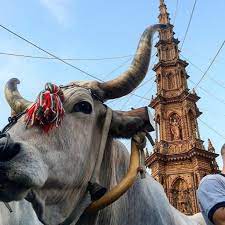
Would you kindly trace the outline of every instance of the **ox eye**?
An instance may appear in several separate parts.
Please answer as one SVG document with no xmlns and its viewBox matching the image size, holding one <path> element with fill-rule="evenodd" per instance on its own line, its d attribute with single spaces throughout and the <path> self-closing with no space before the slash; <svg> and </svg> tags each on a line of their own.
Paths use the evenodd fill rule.
<svg viewBox="0 0 225 225">
<path fill-rule="evenodd" d="M 73 107 L 73 112 L 81 112 L 86 114 L 90 114 L 92 111 L 92 105 L 88 102 L 84 101 L 80 101 L 82 102 L 76 103 Z"/>
</svg>

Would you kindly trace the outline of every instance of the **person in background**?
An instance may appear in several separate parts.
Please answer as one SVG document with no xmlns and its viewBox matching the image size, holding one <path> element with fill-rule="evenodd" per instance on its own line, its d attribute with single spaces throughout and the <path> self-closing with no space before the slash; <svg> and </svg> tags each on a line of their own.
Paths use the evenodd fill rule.
<svg viewBox="0 0 225 225">
<path fill-rule="evenodd" d="M 220 225 L 225 225 L 225 144 L 224 144 L 221 149 L 221 153 L 223 164 L 223 168 L 221 172 L 222 173 L 216 174 L 208 175 L 203 178 L 200 183 L 199 187 L 197 191 L 197 197 L 199 204 L 199 206 L 204 218 L 207 225 L 213 225 L 211 224 Z"/>
</svg>

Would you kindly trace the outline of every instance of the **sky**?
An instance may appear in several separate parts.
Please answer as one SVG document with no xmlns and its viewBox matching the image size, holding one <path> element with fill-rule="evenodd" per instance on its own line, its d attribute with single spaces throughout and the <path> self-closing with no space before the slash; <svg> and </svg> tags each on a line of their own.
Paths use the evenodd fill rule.
<svg viewBox="0 0 225 225">
<path fill-rule="evenodd" d="M 115 0 L 111 1 L 95 0 L 36 0 L 32 1 L 22 0 L 10 0 L 1 2 L 0 13 L 0 23 L 47 50 L 62 58 L 74 58 L 79 60 L 69 61 L 74 65 L 103 80 L 109 80 L 116 77 L 122 72 L 127 69 L 132 58 L 130 55 L 134 54 L 141 34 L 147 26 L 158 22 L 159 7 L 159 0 Z M 30 100 L 34 100 L 46 82 L 52 82 L 56 84 L 66 84 L 74 80 L 87 80 L 94 79 L 56 60 L 33 59 L 1 55 L 2 52 L 37 56 L 48 56 L 2 29 L 0 29 L 0 128 L 6 124 L 10 111 L 4 97 L 4 86 L 8 79 L 15 77 L 19 78 L 21 82 L 19 89 L 23 96 Z M 189 31 L 183 45 L 181 58 L 185 57 L 204 72 L 206 70 L 225 38 L 225 31 L 223 23 L 225 19 L 225 0 L 214 1 L 210 0 L 198 0 Z M 204 141 L 207 148 L 207 139 L 211 138 L 217 153 L 225 142 L 225 134 L 224 130 L 225 118 L 225 49 L 222 50 L 207 74 L 200 84 L 196 91 L 201 98 L 197 104 L 203 114 L 198 121 L 201 137 Z M 175 35 L 182 43 L 193 6 L 195 0 L 178 0 L 178 5 L 176 0 L 165 0 L 174 27 Z M 129 95 L 123 98 L 107 103 L 114 109 L 128 110 L 132 107 L 139 107 L 148 105 L 152 95 L 156 94 L 156 85 L 151 78 L 155 75 L 151 66 L 145 80 L 151 79 L 134 93 L 145 97 L 147 99 L 141 99 L 135 96 Z M 191 64 L 186 68 L 190 78 L 188 82 L 189 88 L 192 89 L 203 74 Z M 94 59 L 116 57 L 122 58 L 102 60 L 80 60 L 83 59 Z M 155 57 L 152 57 L 151 65 L 157 62 Z M 221 158 L 217 159 L 221 169 Z"/>
</svg>

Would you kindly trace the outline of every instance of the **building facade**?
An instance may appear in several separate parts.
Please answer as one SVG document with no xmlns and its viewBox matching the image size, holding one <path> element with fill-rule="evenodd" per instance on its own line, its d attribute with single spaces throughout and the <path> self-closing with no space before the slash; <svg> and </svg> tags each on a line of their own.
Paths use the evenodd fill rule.
<svg viewBox="0 0 225 225">
<path fill-rule="evenodd" d="M 178 45 L 180 41 L 174 37 L 173 25 L 170 22 L 169 14 L 166 6 L 164 0 L 160 0 L 160 8 L 159 23 L 168 24 L 168 29 L 159 31 L 159 40 L 156 45 L 157 49 L 158 62 L 153 69 L 156 74 L 157 91 L 156 96 L 152 98 L 150 105 L 155 111 L 156 143 L 152 154 L 146 158 L 146 165 L 151 169 L 153 177 L 162 184 L 171 204 L 179 210 L 187 215 L 191 215 L 199 211 L 196 198 L 196 191 L 200 181 L 206 174 L 215 173 L 218 169 L 215 158 L 219 155 L 215 154 L 215 150 L 210 140 L 208 140 L 208 149 L 205 148 L 201 139 L 197 119 L 202 114 L 196 104 L 199 99 L 200 99 L 193 89 L 191 92 L 188 88 L 187 80 L 189 76 L 186 71 L 188 63 L 180 58 Z"/>
</svg>

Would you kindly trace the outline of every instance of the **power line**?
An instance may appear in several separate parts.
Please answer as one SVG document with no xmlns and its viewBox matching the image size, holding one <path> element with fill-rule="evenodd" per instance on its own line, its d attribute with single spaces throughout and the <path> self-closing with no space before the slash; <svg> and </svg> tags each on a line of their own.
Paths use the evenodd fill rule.
<svg viewBox="0 0 225 225">
<path fill-rule="evenodd" d="M 54 58 L 71 67 L 85 74 L 86 75 L 87 75 L 101 82 L 105 82 L 103 80 L 93 75 L 92 75 L 89 73 L 75 66 L 70 63 L 69 63 L 55 55 L 44 49 L 37 45 L 25 38 L 11 30 L 1 24 L 0 23 L 0 27 L 17 37 L 26 42 L 34 47 L 47 54 Z M 134 94 L 133 95 L 137 97 L 142 98 L 141 96 Z"/>
<path fill-rule="evenodd" d="M 120 109 L 121 111 L 123 107 L 129 102 L 133 95 L 134 96 L 140 98 L 140 99 L 149 101 L 151 100 L 145 97 L 146 95 L 146 94 L 143 96 L 141 96 L 137 94 L 135 94 L 136 91 L 147 83 L 152 80 L 155 76 L 153 76 L 148 80 L 146 81 L 135 89 L 134 88 L 133 92 L 128 95 L 128 97 L 127 101 L 125 101 L 123 105 L 122 105 Z M 151 59 L 152 58 L 157 55 L 157 51 L 152 55 Z M 153 66 L 157 60 L 157 58 L 156 58 L 153 63 Z M 152 40 L 154 41 L 158 38 L 156 37 Z M 113 101 L 109 102 L 112 103 L 112 102 Z"/>
<path fill-rule="evenodd" d="M 186 57 L 184 55 L 180 54 L 186 61 L 189 61 L 187 62 L 191 65 L 203 74 L 204 74 L 204 71 L 199 67 L 191 61 Z M 222 82 L 223 81 L 219 81 L 214 78 L 210 76 L 209 75 L 210 80 L 211 80 L 217 84 L 218 85 L 225 89 L 225 86 L 221 84 Z"/>
<path fill-rule="evenodd" d="M 131 56 L 129 59 L 124 61 L 124 62 L 114 69 L 105 75 L 104 75 L 102 79 L 104 79 L 108 76 L 109 76 L 113 73 L 127 64 L 131 59 Z"/>
<path fill-rule="evenodd" d="M 132 95 L 133 96 L 137 97 L 143 100 L 148 100 L 149 101 L 151 100 L 145 97 L 146 96 L 141 96 L 134 93 L 130 93 L 128 98 L 121 107 L 120 110 L 122 110 L 125 106 L 131 99 Z M 134 92 L 138 90 L 139 89 L 152 80 L 155 76 L 152 76 L 151 78 L 147 80 L 142 84 L 135 89 Z"/>
<path fill-rule="evenodd" d="M 128 96 L 130 95 L 133 96 L 137 97 L 143 100 L 149 101 L 151 100 L 145 97 L 146 96 L 142 96 L 132 93 L 131 92 Z M 118 101 L 118 99 L 114 99 L 108 102 L 108 104 L 114 103 L 111 107 L 112 107 L 116 104 L 115 103 L 118 103 L 122 101 L 126 96 L 123 96 L 125 97 L 119 99 Z M 154 78 L 156 76 L 154 76 L 152 77 L 146 81 L 141 85 L 136 88 L 135 90 L 136 90 L 140 88 L 146 84 Z M 125 103 L 126 105 L 128 100 L 129 101 L 129 98 Z M 122 105 L 122 107 L 121 110 L 123 107 Z"/>
<path fill-rule="evenodd" d="M 107 104 L 112 104 L 111 107 L 112 107 L 117 104 L 120 103 L 123 100 L 123 97 L 122 98 L 119 98 L 119 100 L 118 99 L 114 99 L 108 102 L 107 102 Z M 124 97 L 125 98 L 125 96 Z M 113 104 L 112 103 L 113 103 Z"/>
<path fill-rule="evenodd" d="M 216 54 L 213 59 L 210 63 L 208 67 L 200 79 L 195 85 L 193 89 L 196 89 L 207 74 L 211 67 L 215 61 L 217 57 L 221 51 L 225 43 L 225 39 L 222 44 Z M 191 93 L 190 93 L 184 98 L 186 99 Z"/>
<path fill-rule="evenodd" d="M 135 91 L 139 89 L 152 80 L 155 76 L 154 74 L 152 77 L 151 77 L 140 85 L 133 91 Z M 141 99 L 147 100 L 150 101 L 150 99 L 144 97 L 139 95 L 136 95 L 135 93 L 131 93 L 127 96 L 133 97 L 131 96 L 135 96 Z M 121 102 L 123 99 L 121 98 L 120 100 L 116 99 L 114 99 L 107 103 L 110 104 L 117 101 L 117 103 Z M 155 56 L 157 53 L 156 51 L 151 58 Z M 152 63 L 155 64 L 156 60 Z M 114 106 L 114 105 L 115 104 L 111 105 Z M 124 97 L 126 97 L 125 95 Z M 129 99 L 128 100 L 129 102 Z"/>
<path fill-rule="evenodd" d="M 126 61 L 128 61 L 132 58 L 131 57 L 135 56 L 135 54 L 128 54 L 130 55 L 117 56 L 111 57 L 95 58 L 65 58 L 59 57 L 63 60 L 68 61 L 97 61 L 110 60 L 117 59 L 130 58 L 130 59 Z M 52 60 L 56 60 L 56 58 L 54 57 L 47 57 L 41 56 L 29 55 L 14 53 L 4 52 L 0 52 L 0 55 L 10 56 L 17 57 L 28 58 L 37 59 Z"/>
<path fill-rule="evenodd" d="M 101 61 L 106 60 L 121 59 L 131 57 L 135 55 L 131 54 L 129 55 L 119 56 L 111 57 L 95 58 L 62 58 L 63 60 L 70 61 Z M 28 55 L 13 53 L 4 52 L 0 52 L 0 55 L 12 56 L 17 57 L 28 58 L 39 59 L 54 60 L 57 58 L 52 57 L 36 56 L 32 55 Z"/>
<path fill-rule="evenodd" d="M 122 110 L 125 106 L 131 99 L 133 95 L 134 96 L 140 98 L 140 99 L 149 101 L 151 100 L 145 97 L 146 96 L 141 96 L 137 94 L 135 94 L 135 91 L 137 91 L 137 89 L 141 88 L 143 86 L 148 82 L 152 80 L 153 77 L 154 79 L 154 76 L 152 77 L 148 80 L 146 81 L 147 82 L 142 84 L 144 85 L 141 85 L 137 88 L 134 90 L 134 93 L 130 93 L 130 96 L 129 94 L 128 98 L 121 107 L 120 110 Z"/>
<path fill-rule="evenodd" d="M 0 23 L 0 27 L 22 40 L 26 42 L 34 47 L 47 54 L 54 58 L 71 67 L 81 72 L 86 75 L 91 77 L 101 82 L 105 82 L 103 80 L 83 70 L 75 66 L 70 63 L 69 63 L 55 55 L 44 49 L 37 45 L 25 38 L 11 30 L 1 24 Z M 132 94 L 137 97 L 142 98 L 142 97 L 136 94 Z"/>
<path fill-rule="evenodd" d="M 131 57 L 135 55 L 131 54 L 130 55 L 118 56 L 112 57 L 94 58 L 62 58 L 63 60 L 70 61 L 98 61 L 116 59 L 121 59 L 130 57 L 129 59 L 125 61 L 120 65 L 114 69 L 110 72 L 106 74 L 103 78 L 110 75 L 125 65 L 126 65 L 126 63 L 130 61 Z M 31 58 L 36 59 L 40 59 L 55 60 L 55 58 L 51 57 L 36 56 L 30 55 L 18 54 L 14 53 L 0 52 L 0 55 L 12 56 L 16 57 Z M 186 60 L 194 67 L 202 73 L 204 73 L 202 69 L 195 64 L 182 54 L 180 53 L 181 56 Z M 221 84 L 221 81 L 219 81 L 210 76 L 208 77 L 213 81 L 220 86 L 225 89 L 225 86 Z"/>
<path fill-rule="evenodd" d="M 151 87 L 147 90 L 143 96 L 143 98 L 147 96 L 149 93 L 154 87 L 154 83 L 152 83 Z M 139 103 L 140 105 L 140 102 L 141 102 L 146 99 L 143 99 L 142 100 L 137 102 L 133 107 L 135 108 Z M 148 100 L 146 100 L 146 101 L 147 101 Z"/>
<path fill-rule="evenodd" d="M 129 57 L 130 58 L 117 67 L 110 72 L 103 76 L 105 77 L 101 78 L 103 79 L 107 76 L 108 76 L 116 71 L 122 67 L 128 62 L 130 61 L 132 56 L 135 56 L 133 55 L 128 55 L 124 56 L 113 57 L 97 58 L 62 58 L 63 60 L 70 61 L 100 61 L 114 59 L 121 59 Z M 17 57 L 29 58 L 36 59 L 52 60 L 56 60 L 56 58 L 50 57 L 35 56 L 31 55 L 18 54 L 12 53 L 0 52 L 0 55 L 3 55 Z"/>
<path fill-rule="evenodd" d="M 134 94 L 131 94 L 128 98 L 123 104 L 120 108 L 121 111 L 127 104 L 128 103 L 130 102 L 131 98 Z"/>
<path fill-rule="evenodd" d="M 133 56 L 135 55 L 131 54 L 129 55 L 119 56 L 111 57 L 95 58 L 62 58 L 62 60 L 69 61 L 99 61 L 108 60 L 119 59 L 128 58 Z M 27 58 L 38 59 L 51 60 L 55 60 L 57 59 L 53 57 L 49 57 L 39 56 L 29 55 L 13 53 L 4 52 L 0 52 L 0 55 L 11 56 L 16 57 Z"/>
<path fill-rule="evenodd" d="M 176 3 L 175 14 L 174 15 L 173 26 L 175 23 L 176 19 L 178 12 L 177 14 L 178 10 L 179 0 L 177 0 Z"/>
<path fill-rule="evenodd" d="M 55 55 L 44 49 L 37 45 L 25 38 L 9 29 L 1 24 L 0 23 L 0 27 L 17 37 L 26 42 L 34 47 L 47 54 L 54 58 L 71 67 L 81 72 L 86 75 L 91 77 L 99 81 L 103 82 L 104 81 L 95 76 L 77 67 L 70 63 L 69 63 Z"/>
<path fill-rule="evenodd" d="M 203 123 L 204 125 L 215 133 L 222 138 L 225 139 L 225 138 L 222 134 L 212 127 L 205 122 L 199 118 L 199 121 Z"/>
<path fill-rule="evenodd" d="M 133 96 L 146 100 L 150 101 L 150 99 L 139 95 L 137 94 L 132 93 Z"/>
<path fill-rule="evenodd" d="M 198 86 L 199 88 L 200 89 L 205 93 L 210 96 L 214 99 L 215 99 L 219 102 L 225 105 L 225 100 L 219 98 L 215 95 L 207 90 L 201 86 Z M 190 79 L 188 80 L 195 85 L 197 83 L 194 82 Z"/>
<path fill-rule="evenodd" d="M 151 100 L 145 97 L 146 96 L 141 96 L 137 94 L 135 94 L 135 90 L 136 91 L 143 86 L 152 80 L 155 76 L 153 76 L 141 85 L 137 87 L 134 91 L 134 93 L 130 93 L 130 95 L 125 103 L 121 106 L 121 111 L 123 107 L 130 101 L 132 96 L 138 97 L 139 98 L 143 100 L 148 100 L 149 101 Z"/>
<path fill-rule="evenodd" d="M 200 83 L 204 78 L 207 74 L 211 67 L 215 61 L 217 57 L 221 51 L 224 46 L 225 42 L 225 39 L 222 44 L 216 54 L 211 62 L 205 72 L 197 83 L 195 87 L 193 88 L 197 88 Z"/>
<path fill-rule="evenodd" d="M 136 94 L 135 93 L 137 90 L 138 89 L 140 88 L 153 79 L 155 76 L 152 76 L 152 77 L 141 85 L 139 86 L 135 89 L 134 90 L 128 97 L 127 101 L 125 102 L 124 103 L 121 107 L 120 109 L 121 111 L 123 107 L 129 102 L 132 97 L 133 96 L 138 97 L 142 99 L 144 99 L 150 101 L 150 99 L 144 97 Z M 154 65 L 157 59 L 157 57 L 152 64 Z M 155 52 L 152 57 L 154 57 L 157 53 L 158 52 Z"/>
<path fill-rule="evenodd" d="M 196 7 L 197 0 L 195 0 L 192 10 L 188 24 L 184 37 L 183 41 L 181 45 L 181 48 L 179 49 L 182 49 L 187 36 L 191 23 L 193 17 L 194 11 Z"/>
</svg>

